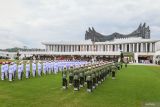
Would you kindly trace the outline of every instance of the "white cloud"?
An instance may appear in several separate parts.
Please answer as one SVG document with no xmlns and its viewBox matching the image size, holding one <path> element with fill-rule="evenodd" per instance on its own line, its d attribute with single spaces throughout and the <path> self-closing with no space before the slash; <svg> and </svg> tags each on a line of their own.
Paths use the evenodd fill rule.
<svg viewBox="0 0 160 107">
<path fill-rule="evenodd" d="M 0 44 L 0 48 L 4 48 L 16 46 L 22 46 L 26 45 L 29 47 L 43 47 L 41 44 L 42 41 L 50 41 L 71 40 L 69 39 L 78 40 L 83 40 L 85 31 L 89 26 L 94 26 L 97 31 L 106 34 L 110 34 L 114 32 L 127 33 L 131 32 L 137 28 L 140 22 L 146 22 L 151 28 L 152 34 L 151 36 L 156 39 L 159 39 L 160 23 L 159 25 L 160 13 L 159 15 L 160 7 L 159 8 L 160 1 L 158 0 L 99 0 L 0 0 Z"/>
</svg>

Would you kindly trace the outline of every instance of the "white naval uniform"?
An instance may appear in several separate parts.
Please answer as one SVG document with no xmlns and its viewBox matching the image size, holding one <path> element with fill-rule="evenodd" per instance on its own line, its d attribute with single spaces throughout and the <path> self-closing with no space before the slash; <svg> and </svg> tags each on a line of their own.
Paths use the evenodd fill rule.
<svg viewBox="0 0 160 107">
<path fill-rule="evenodd" d="M 29 78 L 30 74 L 30 64 L 27 63 L 26 66 L 26 78 Z"/>
<path fill-rule="evenodd" d="M 8 68 L 9 70 L 8 64 L 5 64 L 5 77 L 8 78 Z"/>
<path fill-rule="evenodd" d="M 21 72 L 22 73 L 21 65 L 18 65 L 18 79 L 21 80 L 22 78 L 21 74 L 22 76 Z"/>
<path fill-rule="evenodd" d="M 41 63 L 38 63 L 38 75 L 41 76 L 42 68 L 42 67 Z"/>
<path fill-rule="evenodd" d="M 21 73 L 22 71 L 21 75 L 23 79 L 24 71 L 24 64 L 22 62 L 21 67 Z"/>
<path fill-rule="evenodd" d="M 54 62 L 51 62 L 51 70 L 53 74 L 54 72 Z"/>
<path fill-rule="evenodd" d="M 49 71 L 49 64 L 50 63 L 46 62 L 46 72 L 48 75 Z"/>
<path fill-rule="evenodd" d="M 5 65 L 1 65 L 1 80 L 4 80 L 5 78 Z"/>
<path fill-rule="evenodd" d="M 17 64 L 14 63 L 13 66 L 13 78 L 16 78 Z"/>
<path fill-rule="evenodd" d="M 43 63 L 43 72 L 46 76 L 46 63 Z"/>
<path fill-rule="evenodd" d="M 36 75 L 36 64 L 34 63 L 32 63 L 32 74 L 34 78 Z"/>
<path fill-rule="evenodd" d="M 13 69 L 14 71 L 13 67 L 15 66 L 11 65 L 9 67 L 9 81 L 12 81 L 13 79 Z"/>
<path fill-rule="evenodd" d="M 48 62 L 48 71 L 50 75 L 51 73 L 51 69 L 52 71 L 51 66 L 51 62 Z"/>
<path fill-rule="evenodd" d="M 58 70 L 58 63 L 55 63 L 54 66 L 54 73 L 57 74 Z"/>
</svg>

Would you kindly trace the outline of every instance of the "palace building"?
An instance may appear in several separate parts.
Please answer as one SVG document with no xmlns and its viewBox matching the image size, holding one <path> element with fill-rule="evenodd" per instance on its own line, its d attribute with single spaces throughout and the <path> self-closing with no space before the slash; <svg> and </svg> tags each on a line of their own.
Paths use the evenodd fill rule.
<svg viewBox="0 0 160 107">
<path fill-rule="evenodd" d="M 140 24 L 137 29 L 132 32 L 128 34 L 112 33 L 114 34 L 108 35 L 103 35 L 96 31 L 93 27 L 88 29 L 86 32 L 85 36 L 85 40 L 81 41 L 67 41 L 47 42 L 42 42 L 42 43 L 45 47 L 45 51 L 19 51 L 19 52 L 21 58 L 28 57 L 37 56 L 38 59 L 41 59 L 41 57 L 45 58 L 46 56 L 50 58 L 50 56 L 53 58 L 59 57 L 63 56 L 63 58 L 67 56 L 68 57 L 70 57 L 74 59 L 76 57 L 83 58 L 87 58 L 90 60 L 98 60 L 100 59 L 105 60 L 120 59 L 120 56 L 123 52 L 124 58 L 125 60 L 136 63 L 160 63 L 160 40 L 155 40 L 151 39 L 150 34 L 150 28 L 148 25 L 147 27 L 145 23 L 144 24 Z M 0 52 L 0 54 L 5 55 L 5 53 L 4 52 Z M 11 53 L 7 53 L 8 56 Z M 12 52 L 11 56 L 13 56 Z M 15 54 L 17 54 L 18 53 L 13 53 Z"/>
<path fill-rule="evenodd" d="M 156 59 L 156 54 L 158 54 L 160 47 L 160 40 L 152 40 L 150 37 L 150 30 L 148 25 L 147 28 L 145 22 L 142 26 L 142 24 L 139 25 L 138 29 L 127 35 L 119 34 L 120 33 L 115 33 L 106 36 L 96 32 L 94 28 L 89 28 L 88 32 L 87 30 L 86 32 L 84 41 L 69 41 L 49 42 L 44 42 L 41 44 L 45 45 L 46 52 L 47 52 L 53 55 L 67 55 L 94 56 L 98 57 L 99 56 L 120 56 L 121 52 L 125 54 L 127 57 L 127 53 L 128 55 L 132 55 L 132 61 L 138 63 L 154 63 Z"/>
</svg>

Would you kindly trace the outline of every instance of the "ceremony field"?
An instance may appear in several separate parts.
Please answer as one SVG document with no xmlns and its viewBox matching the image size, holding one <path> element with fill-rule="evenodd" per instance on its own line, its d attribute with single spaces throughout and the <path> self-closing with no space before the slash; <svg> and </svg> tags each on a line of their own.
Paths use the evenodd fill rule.
<svg viewBox="0 0 160 107">
<path fill-rule="evenodd" d="M 2 81 L 0 79 L 0 107 L 144 107 L 141 105 L 145 104 L 158 103 L 160 104 L 160 67 L 156 66 L 129 65 L 128 68 L 124 68 L 117 72 L 116 79 L 112 81 L 111 77 L 107 78 L 104 83 L 100 85 L 92 92 L 94 93 L 88 93 L 86 92 L 86 88 L 82 88 L 79 92 L 75 92 L 73 91 L 73 87 L 69 87 L 68 90 L 62 90 L 61 85 L 61 74 L 55 75 L 48 75 L 46 76 L 27 79 L 23 79 L 22 81 L 16 80 L 12 82 L 8 82 L 8 80 Z"/>
</svg>

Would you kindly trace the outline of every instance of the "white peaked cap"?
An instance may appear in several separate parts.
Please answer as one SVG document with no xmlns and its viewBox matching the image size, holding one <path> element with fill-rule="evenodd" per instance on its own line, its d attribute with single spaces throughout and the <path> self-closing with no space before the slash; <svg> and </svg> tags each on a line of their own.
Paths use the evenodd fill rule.
<svg viewBox="0 0 160 107">
<path fill-rule="evenodd" d="M 91 67 L 88 67 L 88 69 L 91 69 Z"/>
</svg>

